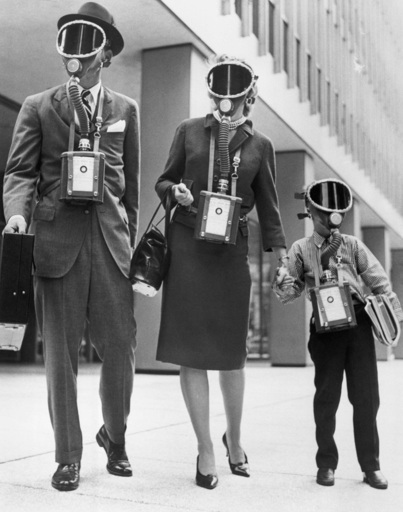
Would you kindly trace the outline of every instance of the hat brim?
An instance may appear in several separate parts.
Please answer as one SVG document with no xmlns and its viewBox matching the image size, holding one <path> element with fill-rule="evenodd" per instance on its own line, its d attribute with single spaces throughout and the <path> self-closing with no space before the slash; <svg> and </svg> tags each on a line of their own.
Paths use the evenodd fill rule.
<svg viewBox="0 0 403 512">
<path fill-rule="evenodd" d="M 112 51 L 114 56 L 118 55 L 122 50 L 124 46 L 123 38 L 119 31 L 111 24 L 106 22 L 99 18 L 87 15 L 75 14 L 66 15 L 59 19 L 57 24 L 58 30 L 67 23 L 72 21 L 79 20 L 89 21 L 95 24 L 100 26 L 104 30 L 107 37 L 110 42 Z"/>
</svg>

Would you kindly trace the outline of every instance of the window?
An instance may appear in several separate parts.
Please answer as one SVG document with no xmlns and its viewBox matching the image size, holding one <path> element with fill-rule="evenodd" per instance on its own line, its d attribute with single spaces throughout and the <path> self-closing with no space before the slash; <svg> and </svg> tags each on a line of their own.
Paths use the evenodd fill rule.
<svg viewBox="0 0 403 512">
<path fill-rule="evenodd" d="M 336 91 L 335 96 L 335 121 L 334 119 L 335 130 L 336 134 L 340 134 L 340 129 L 339 122 L 340 124 L 339 111 L 339 95 Z"/>
<path fill-rule="evenodd" d="M 307 97 L 310 102 L 312 99 L 312 79 L 311 81 L 312 75 L 312 60 L 311 55 L 308 54 L 307 57 Z"/>
<path fill-rule="evenodd" d="M 327 99 L 326 97 L 327 111 L 327 121 L 330 126 L 331 124 L 332 119 L 331 112 L 331 86 L 329 81 L 327 81 L 326 83 Z"/>
<path fill-rule="evenodd" d="M 319 68 L 317 68 L 317 111 L 320 112 L 321 112 L 322 108 L 322 103 L 321 84 L 321 69 Z"/>
<path fill-rule="evenodd" d="M 275 48 L 275 6 L 270 0 L 269 2 L 269 9 L 268 38 L 268 47 L 269 53 L 273 56 L 274 56 Z"/>
<path fill-rule="evenodd" d="M 296 48 L 295 46 L 296 54 L 296 84 L 300 89 L 301 83 L 301 45 L 300 41 L 297 37 L 296 40 Z"/>
<path fill-rule="evenodd" d="M 284 20 L 283 21 L 283 69 L 287 74 L 289 70 L 288 49 L 288 22 Z"/>
</svg>

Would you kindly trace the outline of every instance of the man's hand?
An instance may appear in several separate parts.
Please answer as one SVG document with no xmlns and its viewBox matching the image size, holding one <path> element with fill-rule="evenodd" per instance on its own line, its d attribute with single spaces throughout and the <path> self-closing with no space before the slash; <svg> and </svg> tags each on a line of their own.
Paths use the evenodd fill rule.
<svg viewBox="0 0 403 512">
<path fill-rule="evenodd" d="M 172 191 L 174 199 L 182 206 L 189 206 L 193 203 L 194 199 L 193 196 L 190 191 L 183 182 L 179 184 L 175 185 L 172 186 Z"/>
<path fill-rule="evenodd" d="M 5 227 L 3 233 L 26 233 L 27 228 L 27 224 L 23 216 L 19 215 L 15 215 L 10 218 Z"/>
</svg>

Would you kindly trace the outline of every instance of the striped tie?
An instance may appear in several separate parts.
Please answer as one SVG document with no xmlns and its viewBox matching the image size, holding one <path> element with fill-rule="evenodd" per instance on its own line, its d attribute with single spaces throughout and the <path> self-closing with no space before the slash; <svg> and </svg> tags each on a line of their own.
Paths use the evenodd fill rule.
<svg viewBox="0 0 403 512">
<path fill-rule="evenodd" d="M 83 90 L 81 94 L 82 99 L 84 107 L 86 111 L 89 122 L 91 122 L 92 116 L 92 110 L 90 105 L 89 100 L 91 96 L 91 92 L 88 90 Z"/>
</svg>

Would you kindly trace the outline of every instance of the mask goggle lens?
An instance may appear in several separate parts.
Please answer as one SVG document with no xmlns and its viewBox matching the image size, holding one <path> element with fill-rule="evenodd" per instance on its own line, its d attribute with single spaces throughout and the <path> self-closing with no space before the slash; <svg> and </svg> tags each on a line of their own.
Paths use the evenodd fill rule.
<svg viewBox="0 0 403 512">
<path fill-rule="evenodd" d="M 350 189 L 343 183 L 331 180 L 314 183 L 307 191 L 307 195 L 310 202 L 319 209 L 323 211 L 329 211 L 341 213 L 348 211 L 352 205 L 352 195 Z"/>
<path fill-rule="evenodd" d="M 210 70 L 207 76 L 207 85 L 211 94 L 218 97 L 235 98 L 246 94 L 253 84 L 254 84 L 255 78 L 251 69 L 245 65 L 238 63 L 222 63 L 215 66 Z"/>
<path fill-rule="evenodd" d="M 88 21 L 81 20 L 77 20 L 65 24 L 60 29 L 57 38 L 57 49 L 58 53 L 67 58 L 71 58 L 76 57 L 80 58 L 89 57 L 94 55 L 103 49 L 106 43 L 106 35 L 103 29 L 97 25 Z"/>
</svg>

